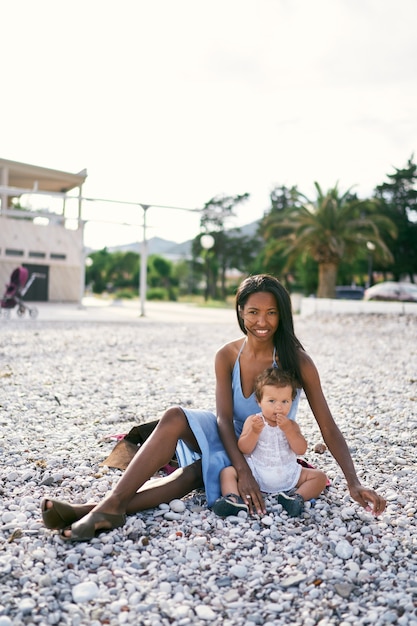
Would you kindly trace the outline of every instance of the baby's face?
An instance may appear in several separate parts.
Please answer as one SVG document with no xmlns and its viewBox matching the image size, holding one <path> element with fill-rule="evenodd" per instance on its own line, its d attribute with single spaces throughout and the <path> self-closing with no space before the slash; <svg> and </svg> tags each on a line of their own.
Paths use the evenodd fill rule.
<svg viewBox="0 0 417 626">
<path fill-rule="evenodd" d="M 259 404 L 263 415 L 268 424 L 272 425 L 276 425 L 278 416 L 282 416 L 286 417 L 290 411 L 292 404 L 292 390 L 291 386 L 279 387 L 267 385 L 263 389 L 263 395 Z"/>
</svg>

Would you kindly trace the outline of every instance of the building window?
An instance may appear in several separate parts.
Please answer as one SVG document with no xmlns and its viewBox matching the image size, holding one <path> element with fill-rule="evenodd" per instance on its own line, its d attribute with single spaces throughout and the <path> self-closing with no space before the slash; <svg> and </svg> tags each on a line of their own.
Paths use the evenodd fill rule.
<svg viewBox="0 0 417 626">
<path fill-rule="evenodd" d="M 42 259 L 46 257 L 46 254 L 42 252 L 30 251 L 29 252 L 29 257 L 34 258 L 42 258 Z"/>
<path fill-rule="evenodd" d="M 55 253 L 51 253 L 50 256 L 51 259 L 58 260 L 66 260 L 66 254 Z"/>
<path fill-rule="evenodd" d="M 5 255 L 8 256 L 17 256 L 21 257 L 24 256 L 24 251 L 22 250 L 5 248 Z"/>
</svg>

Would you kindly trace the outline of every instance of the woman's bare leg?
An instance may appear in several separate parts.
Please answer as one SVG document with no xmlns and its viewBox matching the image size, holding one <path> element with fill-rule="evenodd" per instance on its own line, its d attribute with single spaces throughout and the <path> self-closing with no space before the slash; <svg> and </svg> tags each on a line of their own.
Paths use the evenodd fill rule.
<svg viewBox="0 0 417 626">
<path fill-rule="evenodd" d="M 171 460 L 174 454 L 178 439 L 184 440 L 192 450 L 199 451 L 198 445 L 182 409 L 177 407 L 168 410 L 161 419 L 157 427 L 139 450 L 116 485 L 106 497 L 99 503 L 83 518 L 85 520 L 91 513 L 102 513 L 116 515 L 133 513 L 157 506 L 161 503 L 185 495 L 194 489 L 202 486 L 201 464 L 197 462 L 188 467 L 177 470 L 167 477 L 146 483 L 157 471 Z"/>
<path fill-rule="evenodd" d="M 150 480 L 145 483 L 130 501 L 126 509 L 126 514 L 132 514 L 143 510 L 157 507 L 160 503 L 167 503 L 171 500 L 177 498 L 181 498 L 188 494 L 195 489 L 201 488 L 203 484 L 201 466 L 201 461 L 199 460 L 192 464 L 183 468 L 178 469 L 170 475 Z"/>
<path fill-rule="evenodd" d="M 131 499 L 126 509 L 126 514 L 130 515 L 147 509 L 154 508 L 163 502 L 167 503 L 171 500 L 177 498 L 181 498 L 196 489 L 203 487 L 202 473 L 201 468 L 201 459 L 192 464 L 183 468 L 178 469 L 170 475 L 158 478 L 154 478 L 147 481 Z M 98 503 L 92 503 L 88 504 L 76 504 L 72 505 L 72 510 L 78 514 L 77 519 L 80 519 L 85 516 L 96 507 Z M 53 508 L 53 502 L 51 499 L 46 502 L 46 508 Z"/>
<path fill-rule="evenodd" d="M 159 481 L 153 486 L 151 481 L 140 495 L 138 491 L 160 468 L 169 463 L 173 456 L 179 439 L 184 440 L 192 450 L 200 450 L 182 409 L 176 407 L 168 410 L 161 419 L 157 427 L 139 450 L 128 466 L 123 475 L 110 493 L 95 509 L 111 513 L 136 512 L 152 506 L 156 506 L 169 498 L 172 492 L 171 498 L 185 495 L 189 480 L 190 472 L 173 472 L 171 481 L 166 479 Z M 154 489 L 156 495 L 150 496 L 147 492 Z M 194 485 L 195 476 L 192 472 L 193 480 Z"/>
</svg>

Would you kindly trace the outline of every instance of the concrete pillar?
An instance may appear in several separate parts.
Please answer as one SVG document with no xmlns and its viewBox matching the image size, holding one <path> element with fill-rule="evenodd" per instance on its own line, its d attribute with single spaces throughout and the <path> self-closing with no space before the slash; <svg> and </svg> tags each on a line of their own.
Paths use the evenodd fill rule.
<svg viewBox="0 0 417 626">
<path fill-rule="evenodd" d="M 81 184 L 78 188 L 78 222 L 80 225 L 82 213 L 82 186 Z"/>
<path fill-rule="evenodd" d="M 80 236 L 81 242 L 81 256 L 80 279 L 80 294 L 79 307 L 82 308 L 83 306 L 82 302 L 84 295 L 85 287 L 86 267 L 85 269 L 86 259 L 86 250 L 84 242 L 84 232 L 85 222 L 81 220 L 82 212 L 82 184 L 78 188 L 79 191 L 78 196 L 78 205 L 77 228 L 79 230 L 81 230 Z"/>
<path fill-rule="evenodd" d="M 4 167 L 0 169 L 0 186 L 8 186 L 9 172 L 8 168 Z M 8 207 L 8 197 L 6 193 L 1 193 L 1 206 L 0 217 L 5 217 L 5 213 Z"/>
</svg>

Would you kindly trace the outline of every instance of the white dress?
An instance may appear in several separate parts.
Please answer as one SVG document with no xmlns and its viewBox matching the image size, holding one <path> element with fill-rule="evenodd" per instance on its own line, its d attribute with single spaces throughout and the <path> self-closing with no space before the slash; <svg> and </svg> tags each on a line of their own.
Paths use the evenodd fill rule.
<svg viewBox="0 0 417 626">
<path fill-rule="evenodd" d="M 245 456 L 251 470 L 261 490 L 266 493 L 274 493 L 291 490 L 297 485 L 302 468 L 297 461 L 297 456 L 291 448 L 283 431 L 278 425 L 274 427 L 267 424 L 262 414 L 260 414 L 264 422 L 264 427 L 259 436 L 258 441 L 252 453 Z"/>
</svg>

